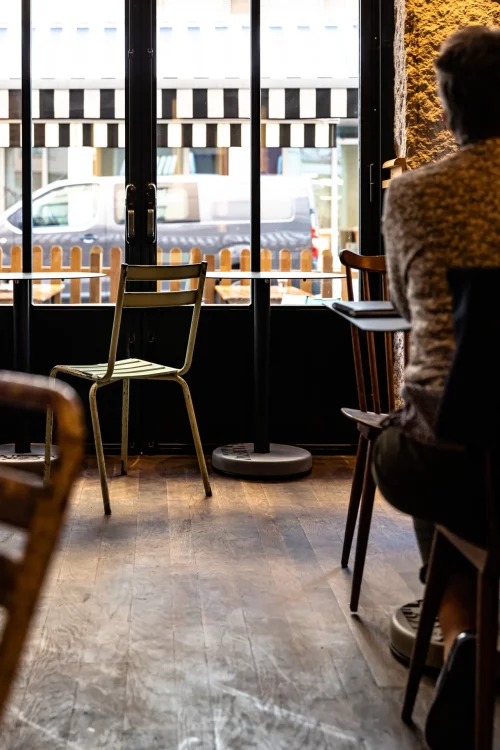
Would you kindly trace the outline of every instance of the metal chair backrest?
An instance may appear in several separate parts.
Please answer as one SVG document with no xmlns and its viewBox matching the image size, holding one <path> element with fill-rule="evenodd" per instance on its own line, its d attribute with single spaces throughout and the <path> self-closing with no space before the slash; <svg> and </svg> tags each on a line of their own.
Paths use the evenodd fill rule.
<svg viewBox="0 0 500 750">
<path fill-rule="evenodd" d="M 102 380 L 109 380 L 112 376 L 116 361 L 123 308 L 160 308 L 193 305 L 193 311 L 184 364 L 178 373 L 182 376 L 187 372 L 191 366 L 203 297 L 207 268 L 207 262 L 197 264 L 168 266 L 137 266 L 122 264 L 108 361 L 108 368 Z M 197 288 L 184 291 L 128 291 L 126 282 L 148 282 L 194 280 L 198 279 Z"/>
<path fill-rule="evenodd" d="M 382 413 L 382 405 L 379 380 L 379 364 L 375 336 L 373 332 L 366 333 L 367 356 L 370 382 L 370 399 L 367 391 L 363 363 L 360 330 L 352 324 L 351 329 L 359 407 L 363 411 L 368 411 L 369 401 L 371 400 L 371 410 L 378 414 Z M 380 276 L 382 293 L 381 298 L 387 301 L 389 297 L 389 291 L 385 256 L 363 256 L 349 250 L 342 250 L 339 255 L 341 263 L 345 266 L 348 296 L 349 301 L 354 301 L 353 270 L 358 271 L 359 275 L 359 295 L 361 300 L 366 301 L 372 300 L 371 282 L 376 274 Z M 387 405 L 389 412 L 395 408 L 394 351 L 394 335 L 390 333 L 384 333 L 385 359 L 385 371 L 387 386 Z M 405 350 L 408 343 L 405 338 Z"/>
<path fill-rule="evenodd" d="M 500 390 L 498 386 L 498 357 L 495 344 L 500 338 L 500 309 L 498 305 L 498 290 L 500 283 L 500 268 L 455 268 L 448 271 L 448 279 L 453 298 L 453 310 L 456 347 L 436 421 L 436 433 L 440 439 L 465 446 L 473 459 L 478 462 L 478 490 L 484 480 L 487 507 L 489 538 L 488 555 L 500 571 Z"/>
<path fill-rule="evenodd" d="M 46 483 L 37 475 L 13 469 L 0 469 L 0 522 L 26 532 L 26 541 L 21 558 L 12 559 L 5 554 L 0 554 L 0 606 L 6 610 L 6 621 L 0 641 L 0 714 L 5 704 L 15 675 L 34 610 L 63 521 L 69 495 L 82 463 L 84 447 L 84 416 L 80 401 L 72 388 L 60 381 L 5 372 L 0 374 L 0 404 L 32 410 L 52 410 L 57 422 L 59 441 L 59 456 Z"/>
</svg>

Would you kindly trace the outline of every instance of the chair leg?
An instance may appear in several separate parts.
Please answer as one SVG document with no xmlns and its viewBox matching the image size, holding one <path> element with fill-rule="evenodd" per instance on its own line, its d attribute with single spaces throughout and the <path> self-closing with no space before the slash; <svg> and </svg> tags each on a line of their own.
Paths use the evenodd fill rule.
<svg viewBox="0 0 500 750">
<path fill-rule="evenodd" d="M 44 481 L 46 482 L 50 479 L 52 446 L 53 432 L 53 413 L 51 409 L 47 409 L 45 443 L 45 454 L 44 477 Z M 50 377 L 55 379 L 57 376 L 57 369 L 55 368 L 50 372 Z"/>
<path fill-rule="evenodd" d="M 185 380 L 178 376 L 176 379 L 182 387 L 189 418 L 192 433 L 195 445 L 197 457 L 203 481 L 206 496 L 211 498 L 212 492 L 204 454 L 193 405 L 189 387 Z"/>
<path fill-rule="evenodd" d="M 126 379 L 123 382 L 122 411 L 122 426 L 121 449 L 121 475 L 128 475 L 128 442 L 129 420 L 129 406 L 130 384 L 130 380 Z"/>
<path fill-rule="evenodd" d="M 499 584 L 497 576 L 490 576 L 483 572 L 478 576 L 477 640 L 476 673 L 475 750 L 492 750 L 493 744 L 495 703 L 496 671 L 496 657 L 498 630 Z"/>
<path fill-rule="evenodd" d="M 364 569 L 374 503 L 376 488 L 371 469 L 371 465 L 373 446 L 373 441 L 368 440 L 364 479 L 361 501 L 358 529 L 358 533 L 354 567 L 350 606 L 351 612 L 357 612 Z"/>
<path fill-rule="evenodd" d="M 446 551 L 450 549 L 450 543 L 437 530 L 435 533 L 427 577 L 427 582 L 419 626 L 411 660 L 402 713 L 403 722 L 411 723 L 413 711 L 421 679 L 424 671 L 435 622 L 439 609 L 447 579 Z"/>
<path fill-rule="evenodd" d="M 351 548 L 358 516 L 361 499 L 365 471 L 367 450 L 367 439 L 362 435 L 360 435 L 358 445 L 355 468 L 352 482 L 344 539 L 341 561 L 342 568 L 348 567 Z"/>
<path fill-rule="evenodd" d="M 104 509 L 105 515 L 111 515 L 109 491 L 106 475 L 106 469 L 99 420 L 97 405 L 97 396 L 98 384 L 94 383 L 91 387 L 89 397 L 95 443 L 102 493 Z"/>
</svg>

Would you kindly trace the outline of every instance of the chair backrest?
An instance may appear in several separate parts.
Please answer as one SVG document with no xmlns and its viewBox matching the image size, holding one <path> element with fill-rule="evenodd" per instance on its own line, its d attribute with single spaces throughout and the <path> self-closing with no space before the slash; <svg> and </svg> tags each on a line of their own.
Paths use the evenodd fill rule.
<svg viewBox="0 0 500 750">
<path fill-rule="evenodd" d="M 456 268 L 448 271 L 448 280 L 453 299 L 453 311 L 456 346 L 436 422 L 436 433 L 440 439 L 465 446 L 471 454 L 482 461 L 484 469 L 478 468 L 478 490 L 482 480 L 486 480 L 490 542 L 489 548 L 499 561 L 500 551 L 500 391 L 498 385 L 498 358 L 496 342 L 500 340 L 500 308 L 498 304 L 498 290 L 500 283 L 500 268 Z"/>
<path fill-rule="evenodd" d="M 379 380 L 380 364 L 377 354 L 376 335 L 372 332 L 365 333 L 370 386 L 368 393 L 364 371 L 361 338 L 362 334 L 356 326 L 351 325 L 351 330 L 359 407 L 362 411 L 368 411 L 370 400 L 372 410 L 377 413 L 382 413 L 382 403 Z M 353 270 L 357 271 L 359 275 L 359 295 L 361 300 L 368 301 L 372 299 L 371 283 L 375 276 L 380 276 L 381 299 L 389 300 L 389 291 L 385 256 L 363 256 L 349 250 L 342 250 L 339 255 L 341 262 L 345 267 L 348 297 L 350 301 L 354 301 Z M 384 333 L 384 348 L 385 370 L 387 389 L 387 407 L 390 411 L 394 409 L 396 401 L 394 371 L 394 334 Z M 408 343 L 406 335 L 404 341 L 404 351 L 406 356 Z"/>
<path fill-rule="evenodd" d="M 56 419 L 59 441 L 59 454 L 49 478 L 45 483 L 37 475 L 13 469 L 0 469 L 0 522 L 26 532 L 26 541 L 21 558 L 12 559 L 5 554 L 0 554 L 0 606 L 6 610 L 6 620 L 0 643 L 0 713 L 5 705 L 16 671 L 32 617 L 53 550 L 58 538 L 71 488 L 80 470 L 84 447 L 84 416 L 80 401 L 72 388 L 60 381 L 11 373 L 0 373 L 0 404 L 32 410 L 52 410 Z"/>
<path fill-rule="evenodd" d="M 203 297 L 207 268 L 207 262 L 196 264 L 168 266 L 150 266 L 144 265 L 138 266 L 123 264 L 121 270 L 108 362 L 108 369 L 102 380 L 110 379 L 115 367 L 123 308 L 159 308 L 181 306 L 193 306 L 191 326 L 187 344 L 185 360 L 179 374 L 184 375 L 191 366 Z M 198 279 L 197 288 L 184 291 L 128 291 L 126 282 L 133 282 L 192 281 Z"/>
</svg>

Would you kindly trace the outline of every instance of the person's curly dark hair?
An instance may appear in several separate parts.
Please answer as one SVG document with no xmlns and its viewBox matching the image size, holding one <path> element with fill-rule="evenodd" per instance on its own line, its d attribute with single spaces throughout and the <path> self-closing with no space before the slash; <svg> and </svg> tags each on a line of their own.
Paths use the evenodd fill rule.
<svg viewBox="0 0 500 750">
<path fill-rule="evenodd" d="M 458 142 L 462 145 L 500 136 L 500 29 L 481 26 L 470 26 L 459 31 L 444 42 L 435 63 L 440 97 L 451 128 Z"/>
</svg>

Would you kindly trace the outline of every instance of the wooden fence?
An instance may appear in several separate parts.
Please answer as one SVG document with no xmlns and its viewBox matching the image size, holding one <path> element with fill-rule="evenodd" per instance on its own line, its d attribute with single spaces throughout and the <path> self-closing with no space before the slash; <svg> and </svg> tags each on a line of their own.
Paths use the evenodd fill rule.
<svg viewBox="0 0 500 750">
<path fill-rule="evenodd" d="M 53 246 L 50 250 L 50 265 L 43 265 L 43 247 L 33 246 L 33 271 L 87 271 L 105 274 L 109 279 L 109 297 L 105 301 L 112 303 L 116 302 L 123 252 L 120 247 L 111 247 L 109 257 L 109 266 L 103 266 L 103 249 L 95 246 L 90 250 L 89 265 L 82 265 L 82 248 L 74 245 L 69 252 L 69 265 L 63 265 L 63 249 L 59 246 Z M 192 248 L 189 254 L 191 263 L 199 263 L 203 259 L 207 261 L 209 271 L 233 271 L 233 252 L 225 248 L 217 255 L 202 255 L 200 248 Z M 0 272 L 20 272 L 22 268 L 22 247 L 12 246 L 8 263 L 4 257 L 4 252 L 0 247 Z M 185 254 L 178 248 L 174 248 L 169 251 L 157 248 L 157 265 L 181 265 Z M 89 303 L 98 304 L 103 301 L 102 278 L 89 280 Z M 279 253 L 279 258 L 274 270 L 281 270 L 285 272 L 292 270 L 292 253 L 287 249 L 282 249 Z M 334 267 L 333 253 L 326 249 L 320 252 L 319 270 L 326 272 L 340 269 Z M 81 304 L 81 280 L 69 280 L 69 304 Z M 208 304 L 216 304 L 216 280 L 208 279 L 205 287 L 204 302 Z M 300 254 L 300 271 L 313 271 L 313 259 L 311 250 L 303 250 Z M 241 249 L 239 253 L 239 262 L 235 267 L 245 271 L 250 271 L 250 249 Z M 271 251 L 264 248 L 261 252 L 261 270 L 273 270 L 273 260 Z M 322 280 L 321 285 L 321 297 L 332 297 L 333 280 Z M 312 280 L 300 281 L 300 288 L 306 293 L 312 293 Z M 51 301 L 56 304 L 62 304 L 62 293 L 58 292 Z M 181 282 L 175 281 L 169 283 L 171 291 L 179 290 Z M 234 282 L 227 279 L 219 282 L 224 286 Z M 342 280 L 342 297 L 345 298 L 345 281 Z M 250 284 L 250 280 L 244 280 L 240 282 L 244 287 Z M 190 286 L 196 288 L 197 280 L 190 280 Z M 158 288 L 163 284 L 159 281 Z"/>
</svg>

